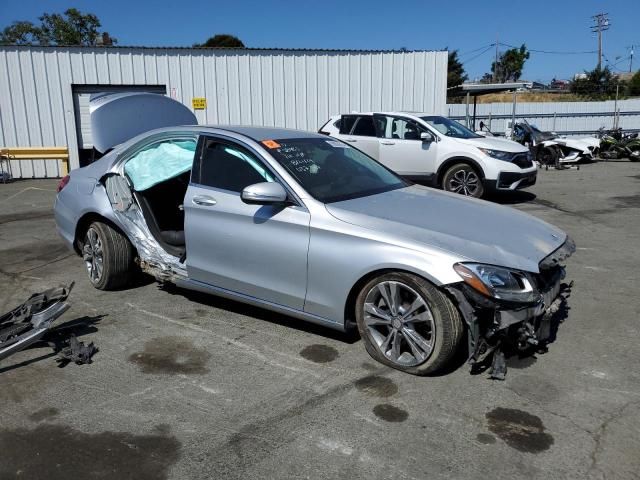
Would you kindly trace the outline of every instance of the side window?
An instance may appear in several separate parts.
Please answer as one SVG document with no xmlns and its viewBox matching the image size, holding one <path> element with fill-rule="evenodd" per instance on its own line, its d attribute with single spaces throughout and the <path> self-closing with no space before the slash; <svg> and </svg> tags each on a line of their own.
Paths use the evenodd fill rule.
<svg viewBox="0 0 640 480">
<path fill-rule="evenodd" d="M 416 140 L 420 140 L 420 134 L 425 130 L 415 122 L 411 120 L 398 117 L 387 116 L 383 131 L 385 138 L 395 139 Z"/>
<path fill-rule="evenodd" d="M 357 136 L 365 136 L 376 137 L 376 129 L 374 123 L 373 116 L 366 115 L 364 116 L 359 116 L 351 134 Z"/>
<path fill-rule="evenodd" d="M 246 187 L 255 183 L 275 181 L 272 174 L 256 156 L 241 147 L 219 141 L 215 139 L 205 139 L 203 146 L 202 156 L 200 166 L 200 184 L 212 187 L 236 192 L 240 192 Z"/>
<path fill-rule="evenodd" d="M 339 134 L 350 134 L 353 127 L 358 117 L 354 115 L 343 115 L 341 118 L 339 129 L 340 127 Z"/>
</svg>

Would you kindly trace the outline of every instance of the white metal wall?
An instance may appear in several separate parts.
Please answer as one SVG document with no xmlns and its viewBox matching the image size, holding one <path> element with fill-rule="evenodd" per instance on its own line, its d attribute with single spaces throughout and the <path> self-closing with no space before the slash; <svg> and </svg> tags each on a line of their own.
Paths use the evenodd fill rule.
<svg viewBox="0 0 640 480">
<path fill-rule="evenodd" d="M 78 146 L 72 89 L 72 85 L 165 85 L 168 94 L 190 107 L 192 97 L 206 97 L 207 109 L 195 111 L 200 124 L 250 124 L 316 130 L 333 114 L 355 111 L 384 110 L 407 110 L 446 113 L 446 86 L 447 52 L 371 52 L 283 50 L 229 50 L 104 47 L 98 48 L 70 47 L 18 47 L 2 46 L 0 50 L 0 146 L 69 146 L 72 169 L 78 166 Z M 13 162 L 15 177 L 35 177 L 58 176 L 60 171 L 56 161 Z"/>
<path fill-rule="evenodd" d="M 608 129 L 614 127 L 614 114 L 616 105 L 614 101 L 602 101 L 598 102 L 562 102 L 516 103 L 516 119 L 526 119 L 544 131 L 552 131 L 577 135 L 582 134 L 589 134 L 596 131 L 601 127 Z M 487 118 L 491 115 L 491 130 L 502 133 L 511 118 L 513 103 L 477 104 L 476 117 L 476 124 L 481 120 L 487 123 Z M 640 99 L 617 101 L 617 108 L 619 112 L 619 126 L 624 129 L 635 130 L 640 130 Z M 447 108 L 449 116 L 459 120 L 465 119 L 466 104 L 449 104 Z M 473 105 L 469 106 L 469 115 L 473 116 Z"/>
</svg>

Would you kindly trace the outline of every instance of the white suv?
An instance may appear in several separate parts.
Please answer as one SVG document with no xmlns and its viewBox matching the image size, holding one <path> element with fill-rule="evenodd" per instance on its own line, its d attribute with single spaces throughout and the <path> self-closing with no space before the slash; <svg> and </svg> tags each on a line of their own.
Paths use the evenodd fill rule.
<svg viewBox="0 0 640 480">
<path fill-rule="evenodd" d="M 396 112 L 376 112 L 347 114 L 333 117 L 318 131 L 349 143 L 406 178 L 439 187 L 445 190 L 479 198 L 486 192 L 494 190 L 515 190 L 536 184 L 537 169 L 529 149 L 515 142 L 500 138 L 480 136 L 460 124 L 445 117 L 420 113 Z"/>
</svg>

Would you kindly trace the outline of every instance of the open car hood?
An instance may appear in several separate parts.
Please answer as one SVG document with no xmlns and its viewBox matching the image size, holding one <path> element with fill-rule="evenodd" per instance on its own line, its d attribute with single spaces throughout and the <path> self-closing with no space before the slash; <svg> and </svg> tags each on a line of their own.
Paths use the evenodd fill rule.
<svg viewBox="0 0 640 480">
<path fill-rule="evenodd" d="M 103 154 L 115 146 L 124 142 L 142 133 L 159 128 L 183 125 L 196 125 L 198 122 L 193 112 L 182 103 L 160 94 L 146 93 L 125 92 L 112 94 L 98 94 L 91 97 L 90 102 L 90 116 L 94 147 Z"/>
</svg>

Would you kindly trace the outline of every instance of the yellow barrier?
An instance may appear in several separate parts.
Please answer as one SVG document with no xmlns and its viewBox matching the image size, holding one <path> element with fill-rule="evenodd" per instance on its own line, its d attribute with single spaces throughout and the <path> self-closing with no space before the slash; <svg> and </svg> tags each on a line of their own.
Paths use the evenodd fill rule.
<svg viewBox="0 0 640 480">
<path fill-rule="evenodd" d="M 0 157 L 3 160 L 25 160 L 48 159 L 58 159 L 62 160 L 62 176 L 68 175 L 69 169 L 69 155 L 67 147 L 9 147 L 0 149 Z"/>
</svg>

